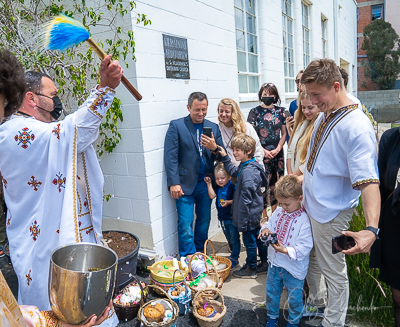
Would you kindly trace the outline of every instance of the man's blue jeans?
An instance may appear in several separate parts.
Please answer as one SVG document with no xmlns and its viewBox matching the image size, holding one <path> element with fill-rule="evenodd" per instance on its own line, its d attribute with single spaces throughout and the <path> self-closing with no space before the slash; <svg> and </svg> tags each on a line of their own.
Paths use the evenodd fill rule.
<svg viewBox="0 0 400 327">
<path fill-rule="evenodd" d="M 238 260 L 240 253 L 241 245 L 240 240 L 240 236 L 238 230 L 232 223 L 232 219 L 227 219 L 229 220 L 221 220 L 222 229 L 227 240 L 230 248 L 232 252 L 230 256 L 233 259 Z"/>
<path fill-rule="evenodd" d="M 207 184 L 203 181 L 198 181 L 194 192 L 190 195 L 185 195 L 176 200 L 176 204 L 178 216 L 178 230 L 179 250 L 180 256 L 185 256 L 193 254 L 196 252 L 202 252 L 204 249 L 204 244 L 208 237 L 208 231 L 211 218 L 211 200 L 207 191 Z M 196 220 L 193 234 L 194 208 L 196 215 Z"/>
<path fill-rule="evenodd" d="M 288 313 L 289 311 L 288 322 L 292 324 L 298 324 L 302 316 L 303 306 L 303 293 L 302 295 L 304 280 L 299 280 L 295 278 L 286 270 L 280 267 L 270 266 L 268 270 L 266 289 L 266 302 L 267 314 L 271 319 L 275 319 L 279 318 L 279 309 L 281 294 L 284 286 L 286 287 L 288 295 L 287 296 L 287 302 L 289 305 Z"/>
<path fill-rule="evenodd" d="M 246 248 L 247 257 L 246 259 L 246 263 L 249 267 L 253 269 L 257 267 L 257 247 L 258 249 L 260 258 L 265 263 L 268 259 L 268 248 L 263 246 L 263 242 L 258 239 L 259 232 L 261 228 L 259 227 L 248 231 L 242 232 L 242 236 L 243 242 Z"/>
</svg>

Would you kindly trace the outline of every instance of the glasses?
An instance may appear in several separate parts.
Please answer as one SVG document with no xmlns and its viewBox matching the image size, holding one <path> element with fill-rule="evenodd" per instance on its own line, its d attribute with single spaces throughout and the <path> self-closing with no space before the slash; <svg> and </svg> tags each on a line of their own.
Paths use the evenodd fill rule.
<svg viewBox="0 0 400 327">
<path fill-rule="evenodd" d="M 298 84 L 300 83 L 300 79 L 296 79 L 295 81 L 297 85 Z"/>
<path fill-rule="evenodd" d="M 54 99 L 51 97 L 47 96 L 43 94 L 37 93 L 33 93 L 39 96 L 42 96 L 50 99 Z"/>
</svg>

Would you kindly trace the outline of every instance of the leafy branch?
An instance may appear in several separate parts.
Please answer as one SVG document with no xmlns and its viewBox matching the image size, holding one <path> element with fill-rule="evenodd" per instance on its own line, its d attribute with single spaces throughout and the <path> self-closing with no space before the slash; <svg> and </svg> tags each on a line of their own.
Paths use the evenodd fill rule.
<svg viewBox="0 0 400 327">
<path fill-rule="evenodd" d="M 103 46 L 106 53 L 110 53 L 129 67 L 128 60 L 135 60 L 135 43 L 131 27 L 133 18 L 137 24 L 147 25 L 151 23 L 146 15 L 134 12 L 136 5 L 135 1 L 119 0 L 72 0 L 68 1 L 60 0 L 0 0 L 0 47 L 5 47 L 13 51 L 25 66 L 26 70 L 41 71 L 51 76 L 59 88 L 59 93 L 67 113 L 71 112 L 83 103 L 94 83 L 99 81 L 98 68 L 99 60 L 90 47 L 79 45 L 63 52 L 42 50 L 40 32 L 44 24 L 56 16 L 62 13 L 81 21 L 88 30 L 96 33 L 95 37 L 98 43 Z M 118 123 L 123 120 L 120 100 L 116 98 L 100 127 L 100 138 L 97 144 L 99 157 L 105 152 L 112 152 L 121 139 L 121 135 L 118 131 Z M 100 35 L 107 35 L 103 40 L 96 38 Z"/>
</svg>

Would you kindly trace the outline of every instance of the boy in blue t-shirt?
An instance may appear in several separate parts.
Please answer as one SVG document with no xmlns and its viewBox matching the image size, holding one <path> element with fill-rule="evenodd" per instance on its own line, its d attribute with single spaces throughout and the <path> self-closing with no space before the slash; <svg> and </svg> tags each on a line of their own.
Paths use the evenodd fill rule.
<svg viewBox="0 0 400 327">
<path fill-rule="evenodd" d="M 216 198 L 216 206 L 219 220 L 221 223 L 223 231 L 232 252 L 229 258 L 232 263 L 232 269 L 238 265 L 238 260 L 240 252 L 240 238 L 238 230 L 232 223 L 232 214 L 231 209 L 233 200 L 234 186 L 231 181 L 229 174 L 225 171 L 223 163 L 219 163 L 215 168 L 215 178 L 216 186 L 214 189 L 210 177 L 205 177 L 204 180 L 206 182 L 209 196 L 212 199 Z"/>
</svg>

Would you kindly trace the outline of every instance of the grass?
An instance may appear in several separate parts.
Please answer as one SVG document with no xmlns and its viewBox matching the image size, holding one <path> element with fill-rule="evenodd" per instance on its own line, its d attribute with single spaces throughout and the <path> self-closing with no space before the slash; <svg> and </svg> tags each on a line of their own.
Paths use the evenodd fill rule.
<svg viewBox="0 0 400 327">
<path fill-rule="evenodd" d="M 379 270 L 369 268 L 369 254 L 359 254 L 352 256 L 346 256 L 350 288 L 349 310 L 347 315 L 351 320 L 367 322 L 380 326 L 394 326 L 394 320 L 393 305 L 390 287 L 378 280 Z M 350 230 L 354 231 L 358 231 L 365 228 L 365 219 L 362 207 L 361 200 L 357 208 L 350 225 Z"/>
</svg>

